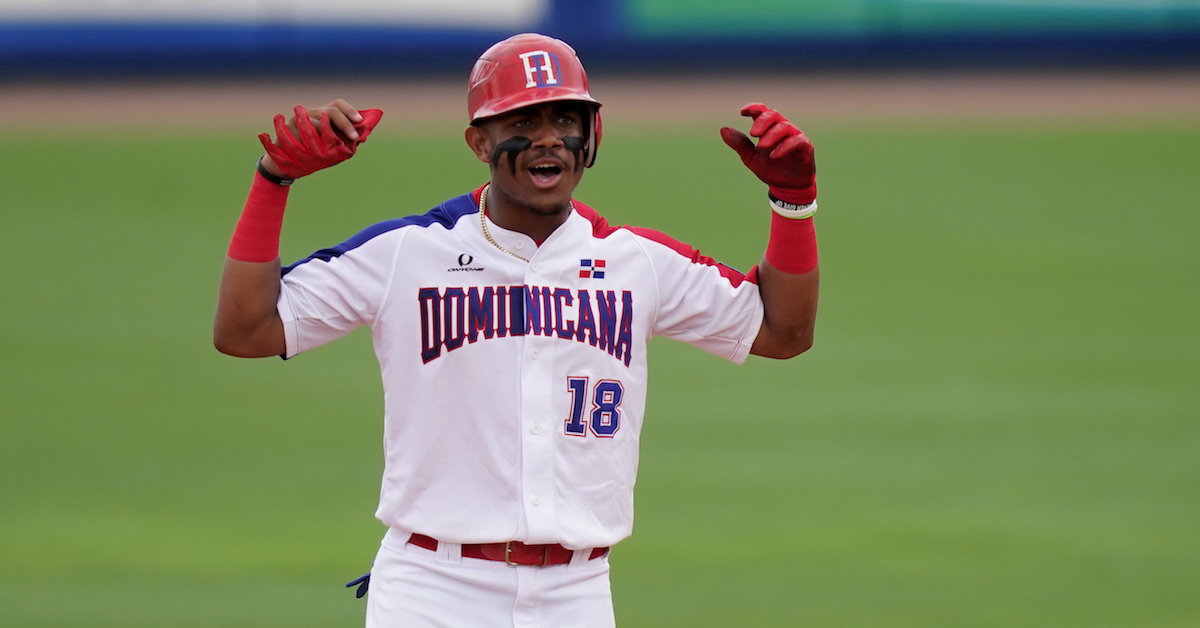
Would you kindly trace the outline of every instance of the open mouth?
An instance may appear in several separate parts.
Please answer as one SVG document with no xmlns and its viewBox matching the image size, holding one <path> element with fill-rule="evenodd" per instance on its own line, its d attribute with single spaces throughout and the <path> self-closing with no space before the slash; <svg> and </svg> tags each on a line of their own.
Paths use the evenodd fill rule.
<svg viewBox="0 0 1200 628">
<path fill-rule="evenodd" d="M 563 171 L 560 166 L 550 163 L 542 163 L 529 168 L 530 175 L 535 186 L 543 189 L 550 188 L 557 184 L 561 177 Z"/>
</svg>

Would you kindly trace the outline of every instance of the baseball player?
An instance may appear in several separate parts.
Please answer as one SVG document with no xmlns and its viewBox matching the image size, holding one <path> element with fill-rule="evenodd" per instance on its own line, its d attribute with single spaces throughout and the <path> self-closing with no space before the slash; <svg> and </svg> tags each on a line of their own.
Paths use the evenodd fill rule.
<svg viewBox="0 0 1200 628">
<path fill-rule="evenodd" d="M 607 558 L 611 547 L 631 534 L 638 445 L 646 399 L 648 340 L 656 334 L 678 339 L 738 364 L 750 354 L 787 359 L 811 347 L 819 283 L 813 215 L 816 193 L 813 148 L 806 136 L 776 111 L 751 103 L 740 112 L 753 120 L 749 134 L 723 127 L 721 137 L 768 187 L 772 229 L 763 261 L 744 275 L 663 234 L 643 228 L 610 226 L 598 212 L 571 196 L 586 169 L 595 163 L 602 134 L 600 110 L 575 51 L 561 40 L 525 33 L 499 42 L 482 55 L 469 76 L 467 145 L 491 173 L 486 184 L 422 213 L 373 225 L 348 240 L 281 269 L 277 244 L 291 182 L 352 157 L 383 115 L 377 110 L 357 110 L 342 99 L 312 111 L 297 106 L 293 119 L 275 118 L 275 139 L 261 135 L 265 150 L 225 262 L 213 338 L 219 351 L 241 357 L 295 356 L 369 325 L 385 390 L 385 467 L 377 516 L 388 527 L 370 573 L 366 626 L 549 627 L 614 625 Z"/>
</svg>

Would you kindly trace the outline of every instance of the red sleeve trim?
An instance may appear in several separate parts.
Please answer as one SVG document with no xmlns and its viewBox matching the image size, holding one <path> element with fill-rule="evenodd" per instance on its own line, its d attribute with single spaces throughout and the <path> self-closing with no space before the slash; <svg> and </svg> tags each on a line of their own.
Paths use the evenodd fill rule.
<svg viewBox="0 0 1200 628">
<path fill-rule="evenodd" d="M 717 261 L 711 257 L 702 255 L 700 251 L 663 233 L 650 229 L 630 226 L 616 227 L 612 226 L 592 208 L 574 199 L 572 202 L 577 213 L 591 222 L 594 237 L 603 239 L 621 229 L 625 229 L 637 235 L 668 247 L 687 258 L 693 263 L 712 266 L 736 288 L 745 280 L 757 285 L 757 273 L 748 275 Z"/>
</svg>

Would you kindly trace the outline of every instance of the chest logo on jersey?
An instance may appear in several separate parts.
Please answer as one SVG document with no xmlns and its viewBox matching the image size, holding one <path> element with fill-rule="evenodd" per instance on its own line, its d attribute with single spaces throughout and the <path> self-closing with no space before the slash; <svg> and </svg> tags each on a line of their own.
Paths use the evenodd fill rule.
<svg viewBox="0 0 1200 628">
<path fill-rule="evenodd" d="M 606 261 L 601 259 L 581 259 L 579 278 L 587 278 L 602 279 L 605 277 Z"/>
<path fill-rule="evenodd" d="M 476 272 L 483 271 L 484 267 L 472 266 L 474 259 L 472 255 L 465 253 L 458 255 L 457 262 L 459 266 L 447 268 L 447 272 Z"/>
<path fill-rule="evenodd" d="M 585 344 L 603 351 L 629 367 L 632 351 L 633 297 L 631 291 L 589 290 L 517 285 L 511 286 L 420 288 L 417 295 L 421 324 L 421 358 L 425 364 L 448 352 L 479 341 L 510 336 L 537 335 Z"/>
</svg>

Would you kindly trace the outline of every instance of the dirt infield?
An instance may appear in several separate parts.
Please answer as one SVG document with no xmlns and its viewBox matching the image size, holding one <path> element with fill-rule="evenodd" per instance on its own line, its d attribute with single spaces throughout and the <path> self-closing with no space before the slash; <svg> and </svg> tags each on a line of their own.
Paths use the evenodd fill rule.
<svg viewBox="0 0 1200 628">
<path fill-rule="evenodd" d="M 725 120 L 748 100 L 759 100 L 807 120 L 967 120 L 985 118 L 1065 120 L 1147 118 L 1200 120 L 1200 72 L 896 74 L 789 76 L 681 76 L 659 77 L 593 76 L 592 91 L 604 104 L 605 120 L 656 123 L 668 120 Z M 0 107 L 10 114 L 0 119 L 0 130 L 38 132 L 51 128 L 78 129 L 134 128 L 195 130 L 220 126 L 264 126 L 272 115 L 297 103 L 320 104 L 340 96 L 361 107 L 379 107 L 387 112 L 392 125 L 452 124 L 465 121 L 465 82 L 394 79 L 323 80 L 278 82 L 226 81 L 85 84 L 33 83 L 0 85 Z"/>
</svg>

